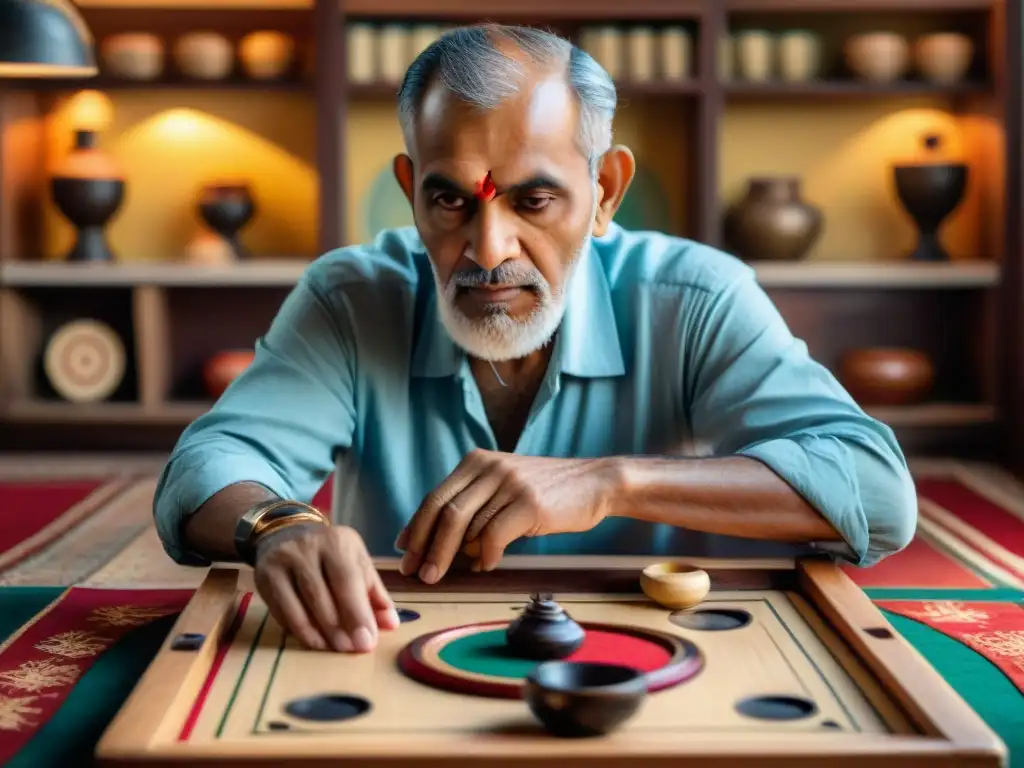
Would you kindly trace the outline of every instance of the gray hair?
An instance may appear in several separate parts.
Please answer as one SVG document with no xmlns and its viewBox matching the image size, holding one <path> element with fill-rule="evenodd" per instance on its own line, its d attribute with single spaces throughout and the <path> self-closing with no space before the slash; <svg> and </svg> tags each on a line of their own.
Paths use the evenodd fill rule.
<svg viewBox="0 0 1024 768">
<path fill-rule="evenodd" d="M 567 83 L 578 99 L 580 117 L 578 143 L 588 162 L 592 176 L 596 174 L 602 156 L 611 148 L 612 126 L 617 104 L 616 90 L 612 78 L 589 54 L 557 35 L 536 28 L 490 24 L 479 24 L 451 30 L 427 47 L 409 67 L 399 92 L 398 105 L 399 121 L 407 143 L 411 147 L 414 126 L 423 95 L 434 78 L 462 101 L 481 109 L 492 109 L 519 91 L 525 71 L 522 63 L 502 52 L 499 46 L 501 39 L 513 43 L 529 60 L 538 65 L 565 66 Z"/>
</svg>

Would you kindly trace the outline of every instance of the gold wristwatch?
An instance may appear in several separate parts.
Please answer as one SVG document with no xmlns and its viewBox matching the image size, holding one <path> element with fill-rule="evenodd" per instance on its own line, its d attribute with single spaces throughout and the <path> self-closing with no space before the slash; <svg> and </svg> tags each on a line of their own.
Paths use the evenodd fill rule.
<svg viewBox="0 0 1024 768">
<path fill-rule="evenodd" d="M 321 512 L 311 505 L 291 500 L 272 500 L 258 503 L 246 512 L 237 524 L 234 537 L 235 548 L 241 560 L 250 565 L 254 564 L 256 548 L 259 540 L 273 532 L 292 525 L 314 523 L 330 526 L 330 520 Z"/>
</svg>

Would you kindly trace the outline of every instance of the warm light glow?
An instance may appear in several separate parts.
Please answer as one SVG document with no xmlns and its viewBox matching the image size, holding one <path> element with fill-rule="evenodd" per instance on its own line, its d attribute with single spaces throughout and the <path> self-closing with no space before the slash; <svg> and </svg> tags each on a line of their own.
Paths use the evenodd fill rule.
<svg viewBox="0 0 1024 768">
<path fill-rule="evenodd" d="M 111 99 L 106 94 L 93 90 L 85 90 L 74 95 L 70 101 L 68 107 L 70 118 L 76 130 L 100 132 L 108 128 L 113 119 L 113 105 Z"/>
<path fill-rule="evenodd" d="M 242 240 L 255 256 L 308 258 L 317 252 L 318 178 L 315 169 L 315 104 L 306 94 L 276 93 L 255 98 L 245 92 L 195 91 L 187 94 L 188 108 L 181 108 L 182 95 L 172 90 L 111 91 L 113 122 L 102 133 L 102 151 L 116 161 L 127 183 L 125 204 L 106 232 L 117 259 L 128 262 L 180 259 L 189 243 L 204 227 L 197 210 L 200 190 L 206 185 L 233 178 L 249 185 L 257 208 L 253 220 L 242 232 Z M 69 98 L 51 112 L 47 122 L 48 164 L 56 164 L 65 153 L 79 106 Z M 44 228 L 46 258 L 59 258 L 74 235 L 50 202 L 46 202 Z"/>
</svg>

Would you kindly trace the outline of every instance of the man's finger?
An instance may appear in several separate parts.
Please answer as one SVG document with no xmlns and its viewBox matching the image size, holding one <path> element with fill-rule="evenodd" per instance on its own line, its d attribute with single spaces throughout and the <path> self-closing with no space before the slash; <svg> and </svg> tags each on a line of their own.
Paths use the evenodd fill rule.
<svg viewBox="0 0 1024 768">
<path fill-rule="evenodd" d="M 319 559 L 315 559 L 293 565 L 292 575 L 299 596 L 307 613 L 315 624 L 321 636 L 337 651 L 343 651 L 338 634 L 338 612 L 329 588 L 326 583 Z"/>
<path fill-rule="evenodd" d="M 400 533 L 399 540 L 404 542 L 405 553 L 400 565 L 400 573 L 407 576 L 417 572 L 421 566 L 424 554 L 427 550 L 432 539 L 437 519 L 445 505 L 470 484 L 477 477 L 482 465 L 474 452 L 463 459 L 453 472 L 433 491 L 425 497 L 405 529 L 404 536 Z"/>
<path fill-rule="evenodd" d="M 271 613 L 284 630 L 292 634 L 307 647 L 317 650 L 326 650 L 329 646 L 324 638 L 311 622 L 298 596 L 292 586 L 287 572 L 282 570 L 267 578 L 265 588 L 268 594 L 264 595 Z"/>
<path fill-rule="evenodd" d="M 338 639 L 346 649 L 362 652 L 370 651 L 375 646 L 377 634 L 376 620 L 370 605 L 365 578 L 358 564 L 334 548 L 325 552 L 322 559 L 325 573 L 338 610 L 340 631 L 344 634 Z"/>
<path fill-rule="evenodd" d="M 451 565 L 453 559 L 457 554 L 476 515 L 489 504 L 502 484 L 502 477 L 496 472 L 485 471 L 443 507 L 437 518 L 432 539 L 425 555 L 419 573 L 422 580 L 428 583 L 435 583 L 442 578 Z"/>
<path fill-rule="evenodd" d="M 486 571 L 493 570 L 500 562 L 506 548 L 514 541 L 530 533 L 534 526 L 535 511 L 528 502 L 519 499 L 503 509 L 485 526 L 479 538 L 480 544 L 480 555 L 478 561 L 480 569 Z"/>
<path fill-rule="evenodd" d="M 388 629 L 396 629 L 400 624 L 400 618 L 392 600 L 384 585 L 379 573 L 368 558 L 364 568 L 365 578 L 368 590 L 368 597 L 379 628 Z"/>
</svg>

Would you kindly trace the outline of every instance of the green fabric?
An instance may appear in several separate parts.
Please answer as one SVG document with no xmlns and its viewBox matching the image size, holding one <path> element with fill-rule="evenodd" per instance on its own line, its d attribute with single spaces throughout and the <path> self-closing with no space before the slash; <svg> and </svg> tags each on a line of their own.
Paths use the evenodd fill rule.
<svg viewBox="0 0 1024 768">
<path fill-rule="evenodd" d="M 525 678 L 536 665 L 535 661 L 516 658 L 508 653 L 505 638 L 505 629 L 491 631 L 468 635 L 445 645 L 439 655 L 442 661 L 458 669 L 469 672 L 509 678 Z"/>
<path fill-rule="evenodd" d="M 993 664 L 964 644 L 924 624 L 888 611 L 883 612 L 896 630 L 925 657 L 928 661 L 1006 744 L 1010 754 L 1009 768 L 1024 768 L 1024 697 L 1005 674 Z"/>
<path fill-rule="evenodd" d="M 0 589 L 0 643 L 4 642 L 20 628 L 29 621 L 66 590 L 60 587 L 5 587 Z"/>
</svg>

